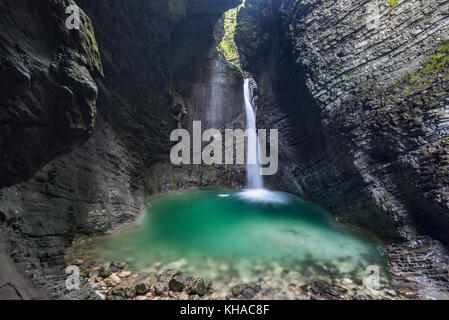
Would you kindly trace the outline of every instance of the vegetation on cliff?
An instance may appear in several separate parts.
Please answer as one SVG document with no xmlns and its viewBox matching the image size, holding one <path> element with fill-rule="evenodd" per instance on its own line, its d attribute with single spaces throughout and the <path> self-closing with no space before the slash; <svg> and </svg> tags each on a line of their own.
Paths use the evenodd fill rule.
<svg viewBox="0 0 449 320">
<path fill-rule="evenodd" d="M 237 24 L 236 17 L 237 19 L 237 14 L 241 6 L 237 7 L 228 11 L 224 14 L 224 29 L 225 33 L 223 38 L 219 46 L 219 47 L 225 55 L 228 61 L 238 64 L 239 56 L 236 44 L 234 40 L 235 30 Z"/>
<path fill-rule="evenodd" d="M 440 81 L 443 76 L 447 76 L 449 72 L 449 41 L 446 41 L 439 46 L 426 60 L 422 66 L 416 70 L 410 73 L 405 77 L 391 83 L 386 88 L 401 88 L 401 92 L 404 97 L 414 93 L 425 89 L 429 87 L 434 83 Z"/>
<path fill-rule="evenodd" d="M 238 75 L 243 77 L 243 72 L 241 68 L 240 59 L 238 49 L 235 40 L 235 35 L 237 24 L 237 16 L 239 11 L 245 4 L 245 0 L 244 0 L 241 5 L 226 12 L 223 17 L 223 21 L 224 35 L 221 41 L 218 46 L 225 56 L 231 67 Z"/>
<path fill-rule="evenodd" d="M 449 70 L 449 40 L 440 46 L 437 50 L 435 54 L 430 57 L 424 67 L 420 72 L 420 73 L 424 75 L 428 75 L 434 72 L 441 73 L 447 73 Z"/>
<path fill-rule="evenodd" d="M 400 1 L 401 0 L 387 0 L 388 4 L 393 8 L 395 8 Z"/>
</svg>

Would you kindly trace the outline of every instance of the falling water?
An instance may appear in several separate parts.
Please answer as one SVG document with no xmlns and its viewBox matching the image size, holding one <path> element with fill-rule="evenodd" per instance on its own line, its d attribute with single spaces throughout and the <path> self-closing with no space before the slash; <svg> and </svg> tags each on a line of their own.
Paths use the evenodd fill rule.
<svg viewBox="0 0 449 320">
<path fill-rule="evenodd" d="M 250 79 L 245 79 L 244 86 L 244 93 L 246 116 L 246 129 L 248 133 L 247 154 L 246 161 L 247 159 L 247 173 L 248 189 L 263 189 L 263 179 L 260 173 L 261 168 L 258 155 L 259 147 L 256 125 L 256 117 L 255 112 L 253 108 L 251 100 L 252 100 L 250 86 Z"/>
</svg>

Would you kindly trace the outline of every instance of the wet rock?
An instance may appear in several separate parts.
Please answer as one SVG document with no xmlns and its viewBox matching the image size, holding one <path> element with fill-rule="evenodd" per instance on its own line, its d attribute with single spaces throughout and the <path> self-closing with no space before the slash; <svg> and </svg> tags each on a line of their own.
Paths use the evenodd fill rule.
<svg viewBox="0 0 449 320">
<path fill-rule="evenodd" d="M 278 35 L 278 28 L 265 28 L 258 18 L 272 9 L 272 1 L 247 0 L 246 5 L 239 13 L 236 37 L 244 70 L 251 70 L 260 88 L 259 123 L 282 126 L 296 143 L 294 147 L 281 151 L 287 158 L 283 165 L 289 172 L 284 182 L 296 193 L 302 193 L 301 187 L 295 187 L 295 181 L 301 181 L 302 177 L 314 175 L 307 182 L 307 188 L 312 200 L 325 204 L 345 221 L 369 228 L 381 237 L 409 241 L 424 230 L 445 243 L 449 244 L 448 177 L 447 163 L 435 156 L 440 152 L 447 155 L 447 139 L 441 144 L 440 133 L 447 132 L 448 124 L 446 113 L 448 97 L 448 84 L 439 82 L 439 72 L 420 78 L 420 67 L 410 61 L 425 61 L 447 36 L 435 43 L 434 38 L 423 36 L 424 41 L 417 45 L 408 39 L 414 32 L 412 25 L 402 29 L 390 27 L 402 25 L 408 14 L 430 27 L 424 31 L 440 35 L 448 33 L 448 24 L 442 29 L 437 30 L 442 24 L 437 18 L 447 7 L 440 5 L 430 9 L 431 2 L 408 3 L 409 7 L 397 14 L 384 16 L 376 34 L 380 37 L 374 45 L 372 36 L 356 26 L 358 20 L 366 13 L 352 11 L 350 2 L 339 8 L 326 2 L 308 1 L 290 1 L 279 7 L 280 13 L 267 15 L 289 30 L 284 39 L 294 49 L 281 52 L 262 52 L 270 45 L 264 44 L 263 34 Z M 285 75 L 280 69 L 268 72 L 260 66 L 279 63 L 288 59 L 292 60 L 289 70 L 306 65 L 309 70 L 302 80 L 310 91 L 302 97 L 311 97 L 308 107 L 298 106 L 298 118 L 293 115 L 291 106 L 282 106 L 285 95 L 294 96 L 299 87 L 293 86 L 291 92 L 276 93 L 266 89 L 275 87 Z M 441 269 L 435 266 L 422 269 L 422 262 L 410 264 L 407 254 L 405 259 L 396 258 L 398 270 L 440 283 Z M 388 61 L 373 74 L 369 71 L 377 61 L 364 58 L 373 54 L 381 56 L 399 48 L 401 52 Z M 319 135 L 315 130 L 308 131 L 309 141 L 305 142 L 303 130 L 298 136 L 298 122 L 323 130 Z M 316 156 L 300 161 L 289 155 L 298 150 L 305 152 L 312 150 Z M 323 21 L 345 21 L 343 31 L 338 28 L 329 28 Z M 343 77 L 328 77 L 336 70 L 348 70 Z M 280 107 L 274 112 L 268 112 L 274 101 L 279 101 Z M 351 47 L 353 42 L 361 45 L 357 52 L 344 49 Z M 385 45 L 387 39 L 394 36 L 402 39 Z M 370 187 L 360 188 L 359 181 L 365 181 Z M 325 156 L 339 153 L 338 160 Z M 407 76 L 411 73 L 417 73 L 412 82 Z M 330 47 L 334 49 L 326 53 L 321 49 Z M 260 43 L 254 44 L 254 38 L 261 39 Z M 331 57 L 336 51 L 344 54 Z M 321 148 L 319 141 L 328 141 Z M 361 215 L 361 208 L 370 214 Z M 272 184 L 282 186 L 273 178 Z M 321 110 L 327 111 L 320 117 Z M 355 164 L 351 168 L 346 163 Z"/>
<path fill-rule="evenodd" d="M 347 293 L 347 289 L 341 287 L 336 285 L 331 285 L 328 283 L 324 281 L 318 280 L 319 281 L 314 281 L 311 287 L 312 292 L 316 295 L 320 295 L 328 299 L 330 299 L 339 298 L 343 296 Z"/>
<path fill-rule="evenodd" d="M 163 271 L 159 274 L 157 278 L 158 282 L 164 283 L 164 284 L 168 285 L 169 282 L 176 276 L 180 276 L 181 274 L 180 270 L 174 269 L 173 270 L 169 270 Z"/>
<path fill-rule="evenodd" d="M 355 278 L 354 283 L 359 286 L 363 286 L 363 281 L 360 279 L 356 279 Z"/>
<path fill-rule="evenodd" d="M 116 287 L 118 288 L 114 288 L 107 292 L 106 297 L 107 300 L 117 300 L 128 299 L 132 299 L 136 296 L 136 292 L 134 288 L 130 287 Z"/>
<path fill-rule="evenodd" d="M 242 295 L 245 299 L 250 299 L 254 297 L 257 293 L 255 289 L 253 288 L 247 288 L 243 290 Z"/>
<path fill-rule="evenodd" d="M 99 276 L 99 270 L 91 270 L 88 275 L 90 277 L 88 278 L 93 278 Z"/>
<path fill-rule="evenodd" d="M 103 278 L 105 278 L 109 277 L 112 273 L 112 271 L 109 265 L 108 264 L 104 264 L 106 265 L 103 265 L 99 271 L 99 276 Z"/>
<path fill-rule="evenodd" d="M 244 288 L 244 284 L 238 284 L 234 286 L 231 290 L 232 295 L 235 297 L 237 297 L 243 292 Z"/>
<path fill-rule="evenodd" d="M 84 264 L 85 263 L 84 260 L 80 259 L 76 259 L 72 261 L 71 264 L 71 265 L 80 266 Z"/>
<path fill-rule="evenodd" d="M 177 276 L 173 277 L 169 282 L 169 290 L 176 292 L 182 292 L 185 286 L 183 278 L 180 276 Z"/>
<path fill-rule="evenodd" d="M 1 43 L 0 74 L 2 110 L 0 132 L 0 188 L 29 180 L 43 167 L 56 157 L 70 152 L 87 141 L 92 134 L 96 117 L 96 101 L 98 90 L 93 78 L 103 72 L 98 50 L 90 19 L 82 13 L 82 22 L 75 38 L 69 29 L 60 27 L 64 16 L 58 15 L 73 1 L 55 1 L 40 3 L 38 8 L 31 2 L 23 6 L 14 1 L 1 1 L 2 11 L 7 10 L 10 18 L 0 20 Z M 36 181 L 45 182 L 47 177 L 36 175 Z M 34 50 L 38 47 L 43 48 L 39 54 Z M 26 20 L 36 22 L 26 24 Z"/>
<path fill-rule="evenodd" d="M 250 299 L 254 297 L 260 290 L 261 289 L 260 285 L 259 285 L 255 283 L 241 283 L 243 284 L 238 284 L 231 289 L 231 291 L 234 297 L 238 297 L 241 296 L 245 298 L 246 299 Z"/>
<path fill-rule="evenodd" d="M 202 296 L 206 294 L 209 289 L 210 289 L 212 284 L 210 280 L 206 280 L 201 278 L 192 278 L 187 284 L 187 290 L 186 288 L 187 293 L 192 294 L 196 294 L 200 296 Z"/>
<path fill-rule="evenodd" d="M 387 295 L 393 297 L 397 296 L 396 292 L 393 290 L 387 290 L 386 293 Z"/>
<path fill-rule="evenodd" d="M 178 294 L 178 300 L 182 300 L 184 301 L 189 300 L 189 295 L 185 292 L 180 292 L 182 293 Z"/>
<path fill-rule="evenodd" d="M 154 289 L 154 293 L 159 296 L 163 294 L 165 292 L 166 288 L 164 284 L 160 282 L 156 282 L 153 287 Z"/>
<path fill-rule="evenodd" d="M 151 279 L 149 278 L 146 279 L 141 281 L 137 284 L 136 283 L 135 290 L 137 295 L 144 295 L 149 292 L 151 284 Z"/>
<path fill-rule="evenodd" d="M 78 230 L 83 234 L 106 232 L 125 222 L 129 222 L 139 215 L 141 206 L 144 202 L 146 170 L 120 170 L 120 168 L 144 168 L 149 154 L 155 162 L 161 157 L 157 155 L 167 147 L 165 135 L 179 126 L 171 120 L 171 107 L 185 98 L 177 95 L 182 91 L 189 97 L 195 97 L 190 91 L 191 83 L 185 79 L 185 88 L 178 91 L 171 87 L 154 93 L 135 87 L 134 75 L 130 75 L 129 87 L 123 90 L 130 93 L 125 99 L 129 109 L 126 117 L 112 116 L 103 110 L 122 110 L 118 108 L 103 108 L 117 99 L 116 81 L 111 77 L 102 78 L 103 106 L 99 106 L 99 120 L 93 129 L 97 111 L 93 103 L 96 97 L 95 84 L 91 77 L 100 79 L 99 56 L 93 29 L 101 35 L 105 25 L 104 14 L 125 23 L 134 21 L 137 29 L 132 34 L 138 37 L 139 28 L 158 35 L 163 31 L 162 37 L 168 39 L 179 20 L 170 14 L 167 5 L 155 10 L 149 1 L 144 9 L 122 2 L 104 7 L 95 2 L 82 0 L 76 1 L 93 20 L 96 27 L 92 28 L 89 18 L 82 13 L 80 30 L 71 31 L 63 27 L 65 18 L 64 9 L 75 0 L 54 0 L 36 4 L 36 1 L 26 0 L 26 6 L 14 0 L 2 0 L 0 6 L 11 14 L 11 19 L 0 19 L 1 47 L 0 75 L 2 110 L 2 128 L 0 138 L 2 166 L 0 177 L 3 186 L 27 180 L 26 184 L 1 191 L 2 212 L 21 220 L 16 233 L 5 232 L 10 241 L 27 246 L 27 256 L 19 263 L 39 278 L 44 274 L 45 287 L 54 287 L 58 283 L 55 295 L 64 294 L 65 286 L 58 285 L 62 277 L 51 268 L 63 264 L 63 252 Z M 212 58 L 225 68 L 233 83 L 232 94 L 225 95 L 231 102 L 223 103 L 236 109 L 232 116 L 241 113 L 242 79 L 236 76 L 224 58 L 215 54 Z M 155 110 L 145 110 L 145 126 L 133 120 L 144 109 L 134 102 L 134 92 L 140 92 L 139 101 L 154 99 L 168 106 L 162 116 L 147 122 L 159 105 L 154 105 Z M 112 41 L 106 36 L 99 39 L 99 46 L 108 52 L 122 50 L 108 65 L 110 71 L 121 64 L 120 58 L 129 51 L 128 44 Z M 133 56 L 134 63 L 148 81 L 173 68 L 167 64 L 148 63 L 145 67 Z M 213 20 L 221 14 L 212 0 L 202 1 L 208 9 L 200 10 L 202 29 L 209 30 Z M 192 79 L 198 79 L 197 71 L 208 70 L 212 61 L 204 56 L 193 68 L 187 58 L 184 64 L 188 70 L 195 70 Z M 201 46 L 196 46 L 201 56 L 216 46 L 215 39 L 205 36 Z M 172 44 L 167 43 L 153 51 L 151 60 L 159 61 L 158 56 L 166 56 L 165 50 L 171 51 Z M 156 128 L 158 139 L 150 137 L 144 142 L 129 138 Z M 197 111 L 201 116 L 210 104 L 206 98 Z M 55 157 L 59 157 L 45 167 L 35 179 L 31 179 L 35 172 Z M 220 1 L 224 13 L 235 0 Z M 213 182 L 223 184 L 234 179 L 220 179 L 221 176 L 213 176 Z M 182 55 L 184 44 L 179 48 L 180 41 L 173 41 L 177 52 Z M 135 15 L 141 13 L 145 23 L 136 22 Z M 231 114 L 225 109 L 229 115 L 218 127 L 230 122 Z M 76 211 L 81 205 L 85 214 L 77 216 Z M 7 223 L 1 213 L 0 222 L 2 229 Z M 41 206 L 30 200 L 41 196 Z M 93 130 L 94 137 L 85 143 Z M 199 85 L 211 83 L 208 78 Z M 198 13 L 188 14 L 195 19 Z M 42 235 L 53 235 L 42 240 Z M 45 253 L 43 260 L 38 256 Z M 187 42 L 190 49 L 192 41 Z"/>
<path fill-rule="evenodd" d="M 123 271 L 121 272 L 117 275 L 121 278 L 126 278 L 130 277 L 132 273 L 129 271 Z"/>
<path fill-rule="evenodd" d="M 299 287 L 301 288 L 299 289 L 301 289 L 303 293 L 307 293 L 309 290 L 309 286 L 307 285 L 303 285 Z"/>
<path fill-rule="evenodd" d="M 113 287 L 115 287 L 120 284 L 121 280 L 116 274 L 113 274 L 104 280 L 106 281 L 104 281 L 106 285 Z"/>
<path fill-rule="evenodd" d="M 80 276 L 84 278 L 89 278 L 90 270 L 87 268 L 81 266 L 79 267 L 80 269 Z"/>
<path fill-rule="evenodd" d="M 110 268 L 112 272 L 117 272 L 121 270 L 125 269 L 127 263 L 123 262 L 114 261 L 110 263 Z"/>
</svg>

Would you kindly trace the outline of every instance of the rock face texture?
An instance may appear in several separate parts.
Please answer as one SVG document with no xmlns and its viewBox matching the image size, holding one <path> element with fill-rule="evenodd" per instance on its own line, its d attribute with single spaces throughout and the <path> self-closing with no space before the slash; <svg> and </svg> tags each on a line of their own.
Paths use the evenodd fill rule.
<svg viewBox="0 0 449 320">
<path fill-rule="evenodd" d="M 401 1 L 393 10 L 388 4 L 378 1 L 380 15 L 377 27 L 371 26 L 366 4 L 354 1 L 342 1 L 332 5 L 323 1 L 249 1 L 240 13 L 237 37 L 245 67 L 255 74 L 260 87 L 260 122 L 264 125 L 274 125 L 280 128 L 285 148 L 293 154 L 285 153 L 283 176 L 288 185 L 297 186 L 292 190 L 326 205 L 332 211 L 388 237 L 408 238 L 410 230 L 405 227 L 413 220 L 421 220 L 420 226 L 433 230 L 435 236 L 447 242 L 448 210 L 447 176 L 445 172 L 447 149 L 447 96 L 444 70 L 439 70 L 423 75 L 419 72 L 431 56 L 448 40 L 449 18 L 446 13 L 449 5 L 436 1 Z"/>
<path fill-rule="evenodd" d="M 86 141 L 93 133 L 96 112 L 97 87 L 92 77 L 102 75 L 102 68 L 92 26 L 89 18 L 82 11 L 80 17 L 80 29 L 71 31 L 65 27 L 67 6 L 74 5 L 74 1 L 27 1 L 3 1 L 0 5 L 0 177 L 0 188 L 28 180 L 41 168 L 58 155 L 69 152 Z M 28 269 L 38 262 L 45 264 L 49 255 L 62 255 L 63 247 L 56 247 L 63 240 L 50 241 L 54 237 L 63 234 L 66 222 L 60 223 L 58 228 L 54 228 L 54 221 L 46 221 L 46 217 L 59 212 L 59 209 L 52 212 L 45 211 L 53 203 L 37 203 L 39 197 L 35 194 L 21 193 L 21 187 L 0 190 L 0 203 L 0 297 L 5 298 L 29 299 L 42 296 L 42 292 L 33 288 L 29 281 L 22 278 L 12 262 L 25 263 Z M 28 201 L 27 205 L 39 207 L 34 216 L 27 216 L 24 212 L 31 213 L 26 206 L 20 206 L 21 202 Z M 66 218 L 62 215 L 55 218 L 61 220 Z M 42 239 L 32 238 L 42 235 Z"/>
<path fill-rule="evenodd" d="M 226 9 L 240 4 L 234 0 L 214 0 L 76 1 L 83 11 L 80 32 L 65 30 L 66 8 L 72 1 L 3 1 L 0 7 L 0 45 L 1 67 L 9 72 L 0 74 L 1 97 L 2 133 L 2 186 L 10 186 L 0 190 L 0 217 L 1 271 L 18 268 L 21 273 L 5 274 L 5 280 L 18 278 L 17 283 L 3 287 L 4 278 L 0 278 L 0 291 L 10 295 L 17 288 L 16 298 L 71 297 L 65 288 L 64 253 L 76 235 L 108 232 L 135 219 L 145 204 L 145 197 L 155 192 L 196 186 L 201 183 L 190 178 L 197 175 L 193 167 L 176 168 L 175 178 L 161 185 L 150 183 L 168 175 L 166 171 L 157 171 L 160 166 L 169 162 L 170 148 L 170 132 L 177 128 L 189 128 L 192 120 L 202 120 L 219 127 L 239 120 L 243 104 L 241 75 L 232 68 L 216 48 L 214 25 Z M 218 179 L 220 169 L 202 169 L 208 185 L 233 185 L 234 176 Z M 13 43 L 13 25 L 30 26 L 20 36 L 23 43 Z M 14 274 L 27 274 L 44 292 L 38 292 L 28 283 L 22 285 L 20 277 Z M 47 13 L 52 11 L 55 21 L 48 21 Z M 15 79 L 29 72 L 30 79 Z M 89 293 L 79 292 L 75 298 L 83 298 Z M 211 102 L 211 91 L 218 92 Z M 212 104 L 215 112 L 206 112 Z M 58 156 L 74 149 L 70 154 Z"/>
<path fill-rule="evenodd" d="M 271 180 L 270 184 L 301 195 L 324 205 L 341 219 L 371 230 L 386 240 L 405 241 L 413 248 L 420 235 L 428 235 L 449 245 L 449 224 L 448 121 L 449 117 L 448 72 L 449 6 L 448 2 L 403 0 L 393 8 L 385 1 L 327 1 L 313 0 L 295 1 L 283 0 L 265 1 L 247 0 L 245 7 L 239 13 L 236 39 L 244 69 L 252 72 L 259 85 L 259 127 L 280 128 L 281 168 L 278 176 Z M 440 280 L 447 279 L 443 268 L 430 277 Z M 426 268 L 432 269 L 431 262 L 425 261 Z M 420 268 L 416 262 L 410 270 Z"/>
<path fill-rule="evenodd" d="M 171 131 L 177 128 L 191 129 L 193 120 L 201 120 L 203 128 L 219 128 L 238 120 L 243 107 L 243 80 L 240 74 L 233 69 L 217 49 L 217 33 L 214 26 L 225 10 L 239 4 L 239 1 L 209 1 L 133 1 L 132 3 L 99 1 L 95 3 L 88 1 L 79 1 L 79 3 L 93 19 L 105 70 L 105 81 L 100 80 L 99 111 L 124 141 L 130 153 L 138 154 L 142 164 L 142 178 L 150 175 L 145 184 L 148 193 L 191 186 L 190 180 L 195 179 L 195 166 L 182 169 L 162 187 L 151 182 L 160 179 L 164 179 L 166 171 L 158 171 L 157 168 L 170 166 L 169 155 L 172 144 L 169 139 Z M 233 180 L 211 179 L 214 185 L 230 185 Z M 133 36 L 118 39 L 116 35 L 123 33 Z M 213 176 L 221 173 L 218 169 L 210 170 Z"/>
<path fill-rule="evenodd" d="M 0 92 L 0 138 L 0 188 L 27 180 L 55 156 L 69 152 L 86 141 L 92 135 L 96 114 L 97 87 L 92 77 L 102 75 L 102 69 L 98 50 L 90 20 L 85 14 L 81 13 L 81 22 L 79 30 L 70 30 L 65 27 L 65 11 L 67 6 L 74 5 L 74 1 L 45 1 L 41 3 L 34 1 L 3 1 L 0 5 Z"/>
<path fill-rule="evenodd" d="M 64 253 L 76 235 L 108 232 L 136 218 L 145 202 L 145 196 L 158 192 L 203 186 L 240 188 L 244 185 L 245 167 L 172 166 L 169 161 L 170 133 L 175 128 L 191 128 L 192 120 L 202 120 L 204 127 L 243 128 L 243 80 L 240 73 L 229 65 L 215 46 L 223 34 L 215 24 L 224 11 L 241 3 L 236 0 L 77 0 L 82 9 L 80 30 L 69 30 L 65 27 L 66 7 L 75 3 L 71 0 L 1 0 L 0 9 L 0 296 L 21 299 L 71 296 L 65 288 Z M 344 221 L 370 229 L 387 241 L 395 240 L 390 246 L 390 261 L 400 277 L 422 277 L 447 287 L 447 261 L 439 241 L 448 246 L 449 210 L 448 136 L 449 88 L 448 76 L 449 4 L 444 1 L 401 0 L 393 9 L 386 1 L 246 0 L 246 5 L 239 13 L 236 37 L 244 69 L 251 72 L 258 83 L 259 128 L 280 128 L 280 173 L 267 181 L 270 185 L 298 194 L 322 204 Z M 78 291 L 76 298 L 87 297 L 89 293 Z"/>
</svg>

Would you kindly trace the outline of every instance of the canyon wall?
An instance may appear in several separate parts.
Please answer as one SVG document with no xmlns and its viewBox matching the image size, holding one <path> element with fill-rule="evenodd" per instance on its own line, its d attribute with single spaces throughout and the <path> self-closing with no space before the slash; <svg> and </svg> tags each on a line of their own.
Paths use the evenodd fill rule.
<svg viewBox="0 0 449 320">
<path fill-rule="evenodd" d="M 425 281 L 435 281 L 441 284 L 447 283 L 447 252 L 435 238 L 447 246 L 449 242 L 449 161 L 448 139 L 449 99 L 448 65 L 449 53 L 449 1 L 403 0 L 393 7 L 387 1 L 247 0 L 244 8 L 239 11 L 236 39 L 244 69 L 252 72 L 259 85 L 259 126 L 280 129 L 280 172 L 267 182 L 272 186 L 287 190 L 322 204 L 340 220 L 371 230 L 389 243 L 400 243 L 405 253 L 392 244 L 390 261 L 401 274 L 426 277 Z M 372 4 L 379 8 L 379 16 L 373 14 Z M 424 253 L 417 257 L 412 253 L 418 251 Z"/>
<path fill-rule="evenodd" d="M 91 77 L 103 74 L 98 50 L 90 20 L 85 14 L 81 14 L 80 30 L 70 30 L 65 27 L 65 11 L 67 6 L 74 5 L 74 1 L 45 1 L 39 4 L 34 1 L 4 1 L 0 4 L 0 99 L 1 103 L 0 126 L 1 133 L 0 137 L 0 187 L 9 186 L 28 179 L 53 158 L 61 154 L 69 152 L 86 141 L 92 135 L 96 114 L 95 102 L 97 95 L 97 86 Z"/>
<path fill-rule="evenodd" d="M 385 1 L 340 1 L 332 3 L 324 1 L 261 1 L 249 0 L 238 15 L 237 40 L 245 68 L 254 73 L 260 87 L 259 113 L 261 126 L 279 127 L 282 136 L 283 154 L 281 177 L 289 190 L 325 205 L 331 211 L 350 221 L 364 226 L 389 239 L 413 237 L 413 230 L 407 227 L 413 223 L 446 243 L 449 239 L 446 231 L 449 224 L 447 158 L 448 115 L 446 65 L 441 66 L 442 55 L 446 55 L 449 26 L 448 2 L 402 0 L 394 9 Z M 377 27 L 371 27 L 367 6 L 374 3 L 379 5 L 380 15 Z"/>
<path fill-rule="evenodd" d="M 219 169 L 203 169 L 204 182 L 190 179 L 199 175 L 192 167 L 174 168 L 169 164 L 170 132 L 177 128 L 189 128 L 189 123 L 200 115 L 220 127 L 239 118 L 243 105 L 243 78 L 226 61 L 216 47 L 214 25 L 226 9 L 240 4 L 235 0 L 107 1 L 76 1 L 83 8 L 81 31 L 65 29 L 66 7 L 74 1 L 4 1 L 0 6 L 2 68 L 9 71 L 1 74 L 2 104 L 5 119 L 2 123 L 2 186 L 8 186 L 0 190 L 0 263 L 1 273 L 0 294 L 16 298 L 71 297 L 65 288 L 64 253 L 76 235 L 108 232 L 136 219 L 145 204 L 145 197 L 157 191 L 201 185 L 233 184 L 234 177 L 218 179 Z M 19 45 L 9 47 L 17 25 L 22 32 Z M 161 183 L 162 178 L 169 176 L 165 170 L 156 170 L 161 166 L 168 166 L 177 172 L 170 174 L 171 180 Z M 87 298 L 91 293 L 80 291 L 72 294 L 77 298 Z M 38 290 L 19 275 L 26 275 L 42 290 Z M 212 90 L 219 93 L 212 102 Z M 214 105 L 214 112 L 209 111 L 209 105 Z"/>
<path fill-rule="evenodd" d="M 202 120 L 204 127 L 243 128 L 243 80 L 240 72 L 228 64 L 216 46 L 221 33 L 216 23 L 224 11 L 239 4 L 238 0 L 118 0 L 76 1 L 84 11 L 80 30 L 67 31 L 65 7 L 75 2 L 69 0 L 15 1 L 3 0 L 0 6 L 0 132 L 0 297 L 29 298 L 70 296 L 64 288 L 64 252 L 76 235 L 108 232 L 136 218 L 145 203 L 145 197 L 153 193 L 202 186 L 241 188 L 245 181 L 244 166 L 174 166 L 169 163 L 170 132 L 177 128 L 191 129 L 192 120 Z M 280 172 L 267 180 L 268 184 L 322 204 L 341 220 L 369 229 L 388 241 L 396 266 L 408 275 L 421 274 L 441 282 L 448 273 L 439 242 L 449 243 L 448 146 L 448 55 L 449 3 L 445 1 L 402 0 L 393 8 L 385 1 L 325 0 L 246 0 L 245 7 L 239 11 L 236 39 L 244 69 L 251 72 L 259 84 L 258 101 L 259 128 L 280 128 Z M 379 21 L 373 19 L 366 5 L 374 3 L 381 5 Z M 422 255 L 402 255 L 404 247 Z M 89 292 L 79 291 L 74 297 L 87 297 Z"/>
</svg>

